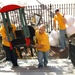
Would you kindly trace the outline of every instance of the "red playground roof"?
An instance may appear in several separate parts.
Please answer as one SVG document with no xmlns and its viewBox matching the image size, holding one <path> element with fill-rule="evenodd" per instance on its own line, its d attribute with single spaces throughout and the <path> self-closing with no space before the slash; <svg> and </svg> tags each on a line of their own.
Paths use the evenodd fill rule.
<svg viewBox="0 0 75 75">
<path fill-rule="evenodd" d="M 25 7 L 23 6 L 16 5 L 14 4 L 9 4 L 11 5 L 7 5 L 1 8 L 0 9 L 0 13 L 11 11 L 21 8 Z"/>
</svg>

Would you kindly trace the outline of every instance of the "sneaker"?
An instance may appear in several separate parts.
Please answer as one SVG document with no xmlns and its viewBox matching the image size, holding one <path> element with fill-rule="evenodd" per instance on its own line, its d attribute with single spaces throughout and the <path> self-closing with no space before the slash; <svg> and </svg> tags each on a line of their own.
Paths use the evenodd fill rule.
<svg viewBox="0 0 75 75">
<path fill-rule="evenodd" d="M 38 65 L 38 68 L 42 68 L 44 66 L 42 65 Z"/>
<path fill-rule="evenodd" d="M 59 52 L 61 52 L 65 51 L 65 49 L 60 49 Z"/>
<path fill-rule="evenodd" d="M 13 65 L 12 68 L 16 68 L 20 66 L 18 65 Z"/>
<path fill-rule="evenodd" d="M 43 65 L 46 67 L 47 65 L 48 64 Z"/>
<path fill-rule="evenodd" d="M 18 67 L 19 65 L 18 64 L 14 64 L 13 66 Z"/>
</svg>

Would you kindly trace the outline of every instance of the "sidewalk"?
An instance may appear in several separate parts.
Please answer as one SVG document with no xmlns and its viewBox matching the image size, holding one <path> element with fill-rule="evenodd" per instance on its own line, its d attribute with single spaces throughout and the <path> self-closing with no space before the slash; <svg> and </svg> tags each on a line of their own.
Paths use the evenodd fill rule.
<svg viewBox="0 0 75 75">
<path fill-rule="evenodd" d="M 14 75 L 75 75 L 75 70 L 70 60 L 66 59 L 49 59 L 49 62 L 47 67 L 39 68 L 37 68 L 38 63 L 37 59 L 30 59 L 26 60 L 18 60 L 18 62 L 20 66 L 18 67 L 13 67 L 12 69 L 12 65 L 9 61 L 9 63 L 4 62 L 0 64 L 0 75 L 3 75 L 1 74 L 6 75 L 11 75 L 9 74 Z"/>
</svg>

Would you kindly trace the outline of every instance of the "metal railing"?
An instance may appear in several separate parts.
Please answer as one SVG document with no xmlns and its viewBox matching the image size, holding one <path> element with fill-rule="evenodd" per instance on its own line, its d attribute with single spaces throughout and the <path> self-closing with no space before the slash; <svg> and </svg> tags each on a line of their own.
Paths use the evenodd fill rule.
<svg viewBox="0 0 75 75">
<path fill-rule="evenodd" d="M 44 23 L 47 26 L 47 32 L 50 32 L 52 30 L 52 26 L 53 26 L 53 17 L 54 17 L 54 12 L 56 8 L 59 8 L 60 9 L 60 11 L 62 14 L 72 15 L 73 17 L 75 17 L 75 4 L 53 4 L 51 5 L 50 3 L 49 5 L 43 5 L 42 3 L 41 5 L 35 5 L 35 6 L 33 5 L 33 6 L 25 6 L 24 11 L 25 11 L 26 20 L 28 24 L 31 22 L 31 18 L 32 18 L 32 16 L 35 16 L 36 19 L 36 26 L 38 24 L 38 21 L 39 21 L 39 23 Z M 9 12 L 10 19 L 12 23 L 14 23 L 17 26 L 18 29 L 20 29 L 21 27 L 20 19 L 18 14 L 19 12 L 16 10 L 15 11 L 11 11 Z M 1 16 L 0 16 L 0 21 L 2 20 Z M 40 17 L 42 18 L 40 19 Z M 40 19 L 40 20 L 39 19 Z"/>
</svg>

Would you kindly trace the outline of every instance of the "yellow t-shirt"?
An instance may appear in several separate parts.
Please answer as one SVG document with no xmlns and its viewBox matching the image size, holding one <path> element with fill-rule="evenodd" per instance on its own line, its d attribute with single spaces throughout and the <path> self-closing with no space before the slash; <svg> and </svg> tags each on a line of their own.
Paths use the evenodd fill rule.
<svg viewBox="0 0 75 75">
<path fill-rule="evenodd" d="M 54 16 L 54 20 L 55 22 L 58 21 L 59 29 L 63 30 L 66 29 L 66 26 L 64 22 L 64 18 L 62 14 L 58 13 L 60 14 Z"/>
<path fill-rule="evenodd" d="M 6 46 L 10 47 L 10 43 L 9 42 L 4 40 L 5 37 L 7 37 L 6 32 L 4 25 L 2 25 L 0 29 L 0 31 L 2 38 L 2 44 Z M 16 29 L 16 28 L 14 24 L 11 25 L 13 29 L 12 30 L 14 34 Z"/>
<path fill-rule="evenodd" d="M 44 52 L 48 51 L 50 48 L 50 44 L 48 34 L 44 32 L 41 36 L 37 30 L 36 34 L 37 44 L 40 45 L 40 44 L 45 46 L 42 46 L 44 47 L 39 49 L 38 47 L 38 50 L 40 50 Z"/>
</svg>

